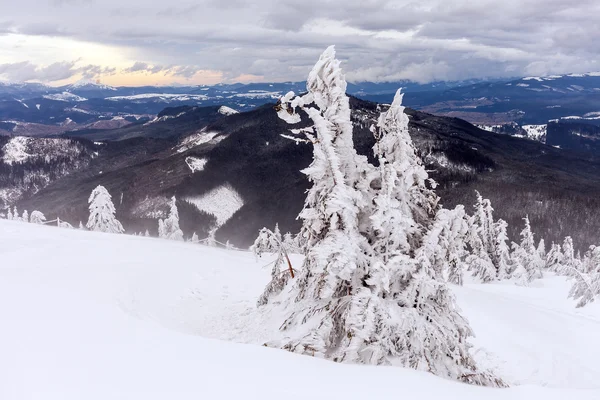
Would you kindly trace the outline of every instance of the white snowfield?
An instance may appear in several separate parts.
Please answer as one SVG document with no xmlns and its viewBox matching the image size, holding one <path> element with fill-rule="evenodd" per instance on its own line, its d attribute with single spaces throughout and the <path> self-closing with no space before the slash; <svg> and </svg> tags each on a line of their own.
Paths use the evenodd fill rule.
<svg viewBox="0 0 600 400">
<path fill-rule="evenodd" d="M 577 311 L 566 297 L 567 284 L 562 278 L 550 277 L 529 288 L 506 284 L 470 285 L 457 290 L 458 300 L 478 336 L 475 343 L 478 359 L 496 367 L 513 386 L 505 390 L 470 386 L 409 369 L 341 364 L 260 346 L 264 341 L 277 336 L 279 317 L 265 315 L 254 305 L 269 277 L 268 259 L 255 260 L 251 253 L 210 248 L 192 244 L 141 237 L 86 232 L 0 220 L 0 400 L 42 400 L 287 399 L 394 399 L 529 400 L 600 399 L 599 360 L 600 309 L 596 305 Z"/>
</svg>

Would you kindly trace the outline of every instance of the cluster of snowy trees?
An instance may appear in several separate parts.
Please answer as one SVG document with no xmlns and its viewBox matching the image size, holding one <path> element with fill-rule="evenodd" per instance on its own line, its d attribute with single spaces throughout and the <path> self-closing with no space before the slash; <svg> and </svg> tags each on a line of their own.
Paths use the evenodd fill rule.
<svg viewBox="0 0 600 400">
<path fill-rule="evenodd" d="M 416 152 L 408 131 L 408 117 L 404 112 L 400 90 L 388 110 L 382 112 L 372 131 L 377 141 L 372 151 L 379 164 L 374 165 L 354 150 L 347 86 L 332 46 L 322 55 L 308 77 L 306 94 L 297 97 L 292 91 L 285 95 L 276 107 L 279 117 L 291 124 L 301 122 L 301 111 L 313 121 L 313 127 L 291 131 L 304 137 L 285 136 L 297 141 L 312 144 L 313 162 L 304 172 L 312 184 L 299 217 L 303 223 L 299 236 L 282 236 L 277 227 L 272 231 L 263 227 L 252 249 L 258 255 L 267 251 L 278 254 L 271 273 L 272 278 L 258 302 L 259 306 L 276 308 L 285 315 L 280 328 L 284 339 L 269 344 L 294 352 L 327 358 L 339 362 L 399 365 L 427 371 L 449 378 L 480 385 L 505 386 L 504 382 L 492 373 L 477 366 L 469 351 L 468 339 L 473 333 L 466 319 L 462 317 L 448 284 L 463 284 L 466 274 L 483 283 L 509 279 L 524 285 L 543 276 L 545 270 L 573 276 L 576 280 L 571 295 L 584 303 L 600 292 L 600 247 L 594 247 L 581 258 L 574 256 L 571 238 L 566 238 L 562 248 L 554 243 L 547 255 L 543 239 L 536 244 L 527 216 L 519 243 L 509 243 L 506 221 L 494 220 L 492 204 L 478 193 L 472 216 L 461 205 L 451 210 L 441 208 L 435 188 Z M 294 250 L 304 254 L 304 264 L 297 270 L 292 268 L 286 255 Z"/>
<path fill-rule="evenodd" d="M 88 200 L 89 206 L 89 217 L 85 227 L 81 221 L 79 224 L 79 229 L 86 229 L 92 231 L 111 233 L 124 233 L 125 231 L 121 223 L 116 217 L 116 210 L 110 194 L 104 186 L 98 185 L 91 193 Z M 158 234 L 159 238 L 184 241 L 184 235 L 179 225 L 179 215 L 176 203 L 176 199 L 174 195 L 169 202 L 169 210 L 167 218 L 158 220 Z M 71 224 L 58 218 L 52 221 L 47 221 L 44 215 L 39 211 L 33 211 L 30 216 L 26 210 L 20 215 L 16 206 L 13 208 L 8 208 L 6 215 L 8 220 L 12 220 L 44 224 L 55 223 L 58 227 L 73 228 Z M 216 241 L 215 236 L 216 229 L 212 229 L 208 237 L 204 239 L 199 239 L 195 232 L 188 241 L 195 243 L 202 243 L 211 246 L 221 246 L 230 249 L 236 248 L 228 242 L 223 244 Z M 144 233 L 140 232 L 135 234 L 141 236 L 150 236 L 147 229 Z"/>
<path fill-rule="evenodd" d="M 307 79 L 308 94 L 297 96 L 292 92 L 285 95 L 277 108 L 279 117 L 290 123 L 301 122 L 300 112 L 306 113 L 313 123 L 313 127 L 301 130 L 303 141 L 313 144 L 313 162 L 304 172 L 312 184 L 299 217 L 303 222 L 300 234 L 304 251 L 304 261 L 295 278 L 283 283 L 271 282 L 259 302 L 265 307 L 281 307 L 285 317 L 281 325 L 284 340 L 270 344 L 295 352 L 345 362 L 399 365 L 432 372 L 437 375 L 481 385 L 505 386 L 504 382 L 493 374 L 478 367 L 469 351 L 468 339 L 473 333 L 467 321 L 462 317 L 441 269 L 440 250 L 449 238 L 465 236 L 468 232 L 460 226 L 451 225 L 461 210 L 445 211 L 439 206 L 432 182 L 416 152 L 408 131 L 408 118 L 401 104 L 403 95 L 398 91 L 390 108 L 382 113 L 372 130 L 377 141 L 373 149 L 378 165 L 371 164 L 366 157 L 358 155 L 354 147 L 346 83 L 333 47 L 329 47 L 322 55 Z M 443 253 L 454 257 L 461 249 L 451 249 Z M 275 280 L 281 275 L 278 269 L 272 274 Z"/>
</svg>

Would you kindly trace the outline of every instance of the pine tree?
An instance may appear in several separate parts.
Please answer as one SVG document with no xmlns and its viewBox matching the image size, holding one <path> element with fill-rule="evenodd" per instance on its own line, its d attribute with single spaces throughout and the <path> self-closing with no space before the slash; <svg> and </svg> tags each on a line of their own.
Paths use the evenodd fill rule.
<svg viewBox="0 0 600 400">
<path fill-rule="evenodd" d="M 14 206 L 13 211 L 13 220 L 17 221 L 21 221 L 18 210 L 16 206 Z"/>
<path fill-rule="evenodd" d="M 81 230 L 85 230 L 85 228 L 81 220 L 79 223 L 79 227 L 77 227 Z"/>
<path fill-rule="evenodd" d="M 179 226 L 179 219 L 178 210 L 176 204 L 176 199 L 174 195 L 171 200 L 170 207 L 169 215 L 164 221 L 159 220 L 159 237 L 166 239 L 173 240 L 183 240 L 183 233 Z M 162 221 L 162 230 L 161 227 L 161 221 Z"/>
<path fill-rule="evenodd" d="M 542 270 L 544 263 L 535 245 L 533 234 L 530 226 L 529 217 L 524 217 L 525 227 L 521 233 L 521 241 L 519 245 L 513 243 L 513 251 L 512 258 L 517 266 L 519 267 L 521 278 L 528 283 L 535 279 L 543 277 Z"/>
<path fill-rule="evenodd" d="M 471 248 L 471 253 L 466 260 L 474 276 L 479 278 L 483 282 L 490 282 L 498 279 L 502 279 L 506 274 L 506 259 L 502 259 L 502 254 L 506 249 L 505 237 L 497 237 L 498 234 L 506 236 L 506 231 L 502 232 L 502 226 L 495 222 L 493 218 L 493 209 L 489 200 L 482 197 L 480 193 L 476 191 L 477 202 L 474 206 L 474 214 L 469 221 L 471 227 L 468 237 L 468 241 Z"/>
<path fill-rule="evenodd" d="M 431 371 L 436 374 L 479 384 L 503 384 L 491 376 L 478 371 L 468 351 L 467 337 L 472 334 L 467 322 L 458 312 L 453 295 L 430 264 L 427 252 L 419 248 L 433 222 L 433 216 L 437 209 L 437 196 L 426 187 L 427 174 L 415 153 L 407 128 L 408 120 L 401 105 L 402 95 L 398 92 L 391 107 L 377 122 L 375 153 L 381 163 L 378 169 L 371 167 L 354 150 L 348 98 L 345 94 L 346 84 L 331 46 L 323 54 L 308 77 L 306 95 L 294 98 L 292 91 L 283 97 L 278 110 L 280 117 L 291 123 L 300 122 L 297 107 L 306 112 L 315 125 L 311 129 L 303 131 L 313 146 L 313 163 L 304 171 L 312 184 L 300 217 L 303 221 L 301 235 L 307 239 L 305 262 L 294 283 L 280 299 L 288 316 L 281 327 L 287 336 L 282 347 L 291 351 L 343 361 L 380 364 L 398 363 L 405 366 Z"/>
<path fill-rule="evenodd" d="M 558 272 L 563 261 L 563 256 L 560 244 L 552 243 L 551 249 L 546 256 L 545 268 L 553 272 Z"/>
<path fill-rule="evenodd" d="M 273 263 L 273 267 L 271 271 L 271 280 L 265 288 L 257 303 L 258 306 L 266 305 L 273 298 L 279 295 L 290 279 L 294 277 L 294 273 L 292 269 L 287 250 L 280 239 L 281 235 L 276 224 L 276 230 L 272 231 L 266 228 L 261 229 L 257 238 L 254 243 L 250 248 L 256 257 L 261 257 L 263 253 L 274 253 L 278 256 Z M 287 269 L 283 268 L 287 260 Z"/>
<path fill-rule="evenodd" d="M 495 257 L 497 264 L 496 266 L 497 270 L 497 279 L 507 279 L 510 275 L 512 271 L 512 262 L 510 253 L 510 249 L 508 245 L 507 225 L 506 221 L 500 219 L 494 224 L 495 238 Z"/>
<path fill-rule="evenodd" d="M 45 218 L 44 214 L 37 210 L 35 210 L 31 213 L 30 218 L 30 222 L 32 223 L 39 224 L 43 224 L 46 220 L 46 216 Z"/>
<path fill-rule="evenodd" d="M 564 240 L 562 248 L 563 251 L 562 256 L 561 264 L 557 266 L 556 271 L 557 274 L 567 276 L 573 277 L 577 277 L 581 271 L 582 268 L 581 263 L 577 257 L 575 257 L 573 241 L 571 237 L 567 236 Z"/>
<path fill-rule="evenodd" d="M 108 191 L 103 186 L 99 185 L 91 192 L 91 194 L 88 201 L 90 214 L 86 226 L 89 230 L 112 233 L 124 233 L 123 225 L 115 218 L 115 209 Z"/>
<path fill-rule="evenodd" d="M 541 259 L 544 260 L 546 259 L 546 253 L 545 242 L 543 238 L 541 239 L 540 240 L 537 249 L 537 251 Z"/>
<path fill-rule="evenodd" d="M 148 230 L 147 228 L 144 234 L 145 237 L 149 237 L 150 235 Z"/>
<path fill-rule="evenodd" d="M 7 215 L 7 219 L 9 220 L 13 220 L 14 218 L 14 213 L 13 215 L 12 211 L 10 207 L 8 207 Z"/>
<path fill-rule="evenodd" d="M 21 218 L 23 222 L 30 222 L 29 215 L 27 211 L 28 210 L 24 210 L 23 215 L 22 213 L 22 218 Z"/>
<path fill-rule="evenodd" d="M 197 232 L 193 232 L 193 234 L 190 240 L 193 243 L 198 243 L 199 241 L 199 239 L 196 233 Z"/>
<path fill-rule="evenodd" d="M 161 238 L 165 238 L 165 227 L 163 219 L 159 218 L 158 221 L 158 237 Z"/>
</svg>

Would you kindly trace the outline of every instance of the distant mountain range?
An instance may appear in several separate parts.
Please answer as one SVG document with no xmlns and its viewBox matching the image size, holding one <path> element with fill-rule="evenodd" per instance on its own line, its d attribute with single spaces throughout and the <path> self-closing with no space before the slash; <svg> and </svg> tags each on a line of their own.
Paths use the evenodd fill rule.
<svg viewBox="0 0 600 400">
<path fill-rule="evenodd" d="M 86 136 L 114 140 L 135 137 L 149 132 L 144 126 L 162 121 L 161 118 L 178 118 L 184 116 L 169 113 L 182 107 L 226 107 L 234 111 L 247 111 L 263 104 L 276 101 L 281 96 L 291 90 L 297 93 L 305 91 L 305 82 L 233 84 L 221 84 L 206 86 L 177 86 L 113 87 L 87 80 L 61 87 L 51 87 L 35 83 L 12 84 L 0 83 L 0 135 L 51 136 L 66 134 L 73 136 Z M 405 94 L 405 104 L 415 109 L 442 116 L 456 117 L 467 120 L 485 130 L 528 138 L 546 143 L 549 122 L 563 133 L 576 136 L 581 129 L 576 126 L 583 124 L 600 126 L 600 73 L 515 78 L 507 81 L 463 81 L 422 84 L 406 81 L 386 83 L 350 83 L 347 90 L 350 95 L 380 103 L 390 103 L 397 88 L 403 87 Z M 596 152 L 595 135 L 585 134 L 586 145 L 576 144 L 583 139 L 572 139 L 547 142 L 555 146 L 579 150 Z M 128 131 L 119 129 L 128 126 Z"/>
<path fill-rule="evenodd" d="M 168 108 L 150 121 L 113 129 L 70 132 L 71 138 L 0 137 L 0 203 L 18 207 L 19 211 L 39 209 L 51 220 L 57 216 L 75 225 L 87 218 L 87 199 L 92 189 L 99 184 L 107 187 L 113 197 L 118 215 L 128 232 L 148 231 L 156 235 L 157 219 L 166 213 L 170 196 L 177 195 L 182 228 L 187 238 L 195 231 L 202 239 L 212 227 L 218 227 L 217 238 L 245 248 L 251 243 L 260 227 L 278 224 L 282 230 L 295 232 L 300 227 L 296 217 L 301 209 L 309 182 L 300 171 L 310 164 L 310 146 L 295 143 L 280 134 L 289 134 L 289 129 L 307 126 L 308 120 L 291 127 L 278 118 L 271 103 L 246 112 L 237 113 L 221 106 L 184 106 Z M 560 241 L 568 233 L 582 246 L 598 242 L 600 229 L 600 163 L 581 153 L 556 148 L 534 141 L 484 131 L 460 119 L 436 116 L 408 109 L 411 135 L 431 175 L 439 184 L 437 190 L 446 206 L 475 203 L 475 189 L 491 200 L 497 216 L 509 221 L 511 238 L 516 241 L 524 215 L 529 215 L 535 231 L 543 232 L 546 240 Z M 359 153 L 372 157 L 373 136 L 369 129 L 383 106 L 351 97 L 354 138 Z"/>
</svg>

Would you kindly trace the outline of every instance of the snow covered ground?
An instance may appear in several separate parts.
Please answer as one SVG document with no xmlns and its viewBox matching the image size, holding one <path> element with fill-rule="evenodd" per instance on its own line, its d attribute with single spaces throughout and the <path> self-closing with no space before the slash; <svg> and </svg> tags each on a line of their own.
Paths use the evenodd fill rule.
<svg viewBox="0 0 600 400">
<path fill-rule="evenodd" d="M 86 232 L 0 220 L 0 400 L 42 399 L 47 400 L 142 399 L 395 399 L 399 398 L 480 400 L 537 399 L 600 399 L 600 350 L 596 342 L 600 332 L 600 307 L 596 305 L 577 310 L 566 297 L 568 285 L 563 278 L 549 277 L 528 288 L 504 284 L 483 285 L 471 284 L 455 289 L 460 304 L 478 336 L 474 342 L 478 360 L 496 366 L 513 387 L 509 389 L 478 388 L 442 379 L 426 373 L 398 368 L 340 364 L 259 346 L 277 333 L 278 318 L 258 311 L 254 304 L 268 278 L 267 258 L 256 261 L 250 253 L 209 248 L 192 244 L 139 237 Z"/>
</svg>

